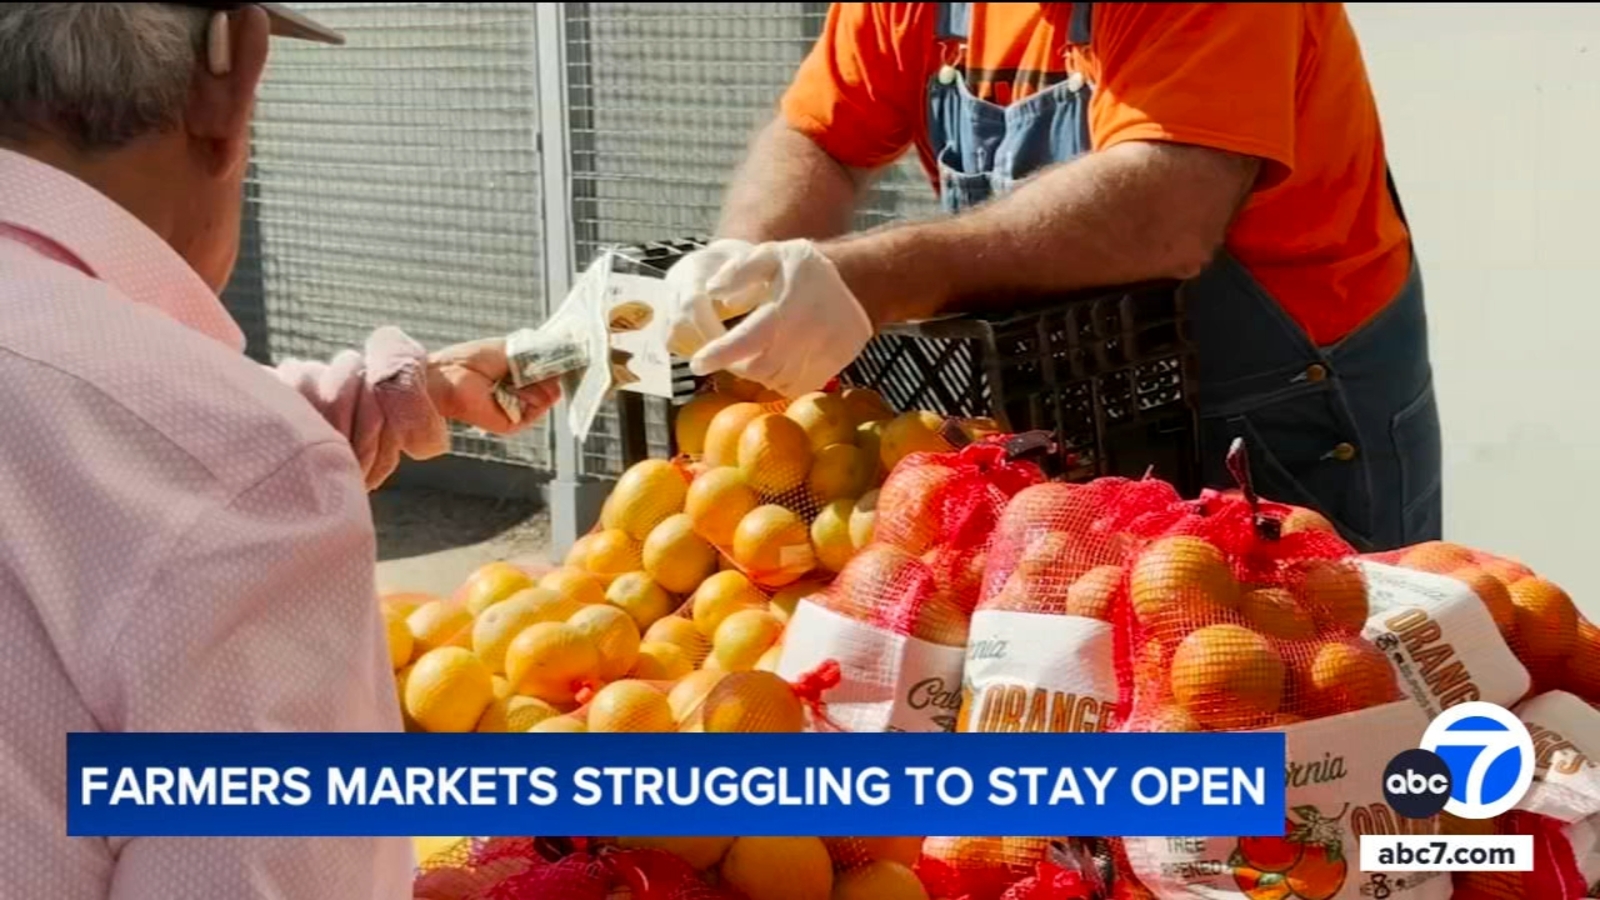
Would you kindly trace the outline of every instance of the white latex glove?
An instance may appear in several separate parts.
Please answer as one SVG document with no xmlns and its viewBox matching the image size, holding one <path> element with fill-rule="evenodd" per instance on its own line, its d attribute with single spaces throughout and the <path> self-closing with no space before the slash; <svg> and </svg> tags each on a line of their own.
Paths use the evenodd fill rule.
<svg viewBox="0 0 1600 900">
<path fill-rule="evenodd" d="M 721 239 L 685 256 L 668 270 L 665 280 L 674 290 L 674 304 L 668 312 L 668 350 L 681 358 L 690 358 L 707 343 L 727 333 L 722 321 L 747 313 L 760 299 L 759 291 L 748 291 L 744 297 L 713 298 L 706 290 L 707 282 L 729 264 L 741 260 L 755 249 L 755 245 L 741 240 Z"/>
<path fill-rule="evenodd" d="M 866 312 L 845 283 L 834 264 L 809 239 L 764 244 L 723 266 L 705 285 L 708 295 L 753 307 L 748 316 L 731 331 L 706 343 L 691 359 L 691 370 L 699 376 L 725 370 L 791 398 L 820 389 L 853 362 L 873 335 L 873 326 Z"/>
</svg>

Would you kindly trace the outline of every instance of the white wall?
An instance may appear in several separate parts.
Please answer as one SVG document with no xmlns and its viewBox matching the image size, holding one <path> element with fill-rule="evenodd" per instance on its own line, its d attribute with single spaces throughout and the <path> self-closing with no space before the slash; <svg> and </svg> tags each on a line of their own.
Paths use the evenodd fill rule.
<svg viewBox="0 0 1600 900">
<path fill-rule="evenodd" d="M 1600 613 L 1600 405 L 1592 387 L 1600 380 L 1600 4 L 1350 4 L 1379 102 L 1393 169 L 1414 230 L 1426 282 L 1433 356 L 1443 418 L 1446 537 L 1514 556 L 1565 585 L 1592 618 Z"/>
</svg>

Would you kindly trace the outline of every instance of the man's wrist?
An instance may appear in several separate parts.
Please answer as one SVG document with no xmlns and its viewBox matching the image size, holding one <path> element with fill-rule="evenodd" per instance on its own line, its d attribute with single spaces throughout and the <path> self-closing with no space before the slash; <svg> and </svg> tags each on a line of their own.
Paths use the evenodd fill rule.
<svg viewBox="0 0 1600 900">
<path fill-rule="evenodd" d="M 876 330 L 887 324 L 926 318 L 941 312 L 955 297 L 953 259 L 940 249 L 940 235 L 929 226 L 907 225 L 823 244 L 818 249 L 836 265 L 842 279 L 861 305 Z"/>
</svg>

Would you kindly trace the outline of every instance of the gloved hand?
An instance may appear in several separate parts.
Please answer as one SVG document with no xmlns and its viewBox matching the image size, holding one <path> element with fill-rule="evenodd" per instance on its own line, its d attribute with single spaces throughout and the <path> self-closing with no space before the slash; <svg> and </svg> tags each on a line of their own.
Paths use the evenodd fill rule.
<svg viewBox="0 0 1600 900">
<path fill-rule="evenodd" d="M 668 350 L 679 357 L 690 358 L 707 343 L 725 334 L 724 320 L 747 313 L 760 298 L 758 291 L 749 291 L 745 297 L 713 298 L 706 290 L 706 284 L 727 265 L 739 261 L 755 249 L 755 245 L 740 240 L 722 239 L 685 256 L 667 271 L 665 282 L 675 289 L 674 307 L 668 311 Z"/>
<path fill-rule="evenodd" d="M 810 240 L 793 240 L 760 245 L 728 261 L 705 283 L 705 293 L 734 309 L 749 309 L 749 315 L 732 330 L 706 343 L 691 358 L 691 370 L 699 376 L 723 370 L 759 383 L 789 398 L 820 389 L 853 362 L 873 335 L 872 322 L 833 264 Z"/>
</svg>

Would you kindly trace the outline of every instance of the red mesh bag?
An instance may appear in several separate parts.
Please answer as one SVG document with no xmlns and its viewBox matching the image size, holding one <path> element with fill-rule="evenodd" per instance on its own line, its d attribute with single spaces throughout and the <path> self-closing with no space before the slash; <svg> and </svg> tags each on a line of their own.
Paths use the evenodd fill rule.
<svg viewBox="0 0 1600 900">
<path fill-rule="evenodd" d="M 1429 720 L 1418 705 L 1404 699 L 1389 659 L 1362 634 L 1369 612 L 1367 581 L 1352 548 L 1331 531 L 1316 527 L 1284 533 L 1291 508 L 1258 502 L 1252 493 L 1242 444 L 1236 445 L 1229 460 L 1243 489 L 1239 494 L 1206 493 L 1198 501 L 1134 521 L 1141 543 L 1131 552 L 1117 601 L 1119 691 L 1128 731 L 1205 731 L 1280 730 L 1287 736 L 1287 804 L 1284 835 L 1270 838 L 1130 838 L 1123 841 L 1129 873 L 1158 899 L 1296 896 L 1308 900 L 1356 900 L 1370 874 L 1355 872 L 1358 835 L 1398 829 L 1432 831 L 1437 823 L 1402 820 L 1385 805 L 1381 773 L 1398 752 L 1418 746 Z M 1393 900 L 1442 900 L 1449 895 L 1448 878 L 1410 874 L 1389 880 Z"/>
<path fill-rule="evenodd" d="M 971 614 L 980 594 L 986 550 L 996 522 L 1014 494 L 1044 479 L 1036 465 L 1011 458 L 1003 440 L 997 437 L 974 443 L 957 452 L 912 454 L 897 467 L 880 492 L 873 541 L 852 559 L 828 589 L 800 601 L 788 626 L 778 671 L 789 677 L 831 660 L 839 665 L 843 680 L 828 696 L 829 716 L 842 728 L 853 731 L 953 731 L 960 701 L 960 682 Z"/>
<path fill-rule="evenodd" d="M 1446 644 L 1463 647 L 1457 677 L 1407 689 L 1434 709 L 1477 698 L 1509 708 L 1526 697 L 1560 688 L 1592 701 L 1600 701 L 1600 630 L 1581 615 L 1564 589 L 1517 561 L 1438 540 L 1367 558 L 1372 572 L 1382 571 L 1404 600 L 1414 601 L 1416 594 L 1430 595 L 1422 604 L 1431 621 L 1408 611 L 1404 602 L 1396 610 L 1374 608 L 1373 631 L 1386 634 L 1408 658 Z M 1428 660 L 1406 659 L 1402 666 L 1402 680 L 1413 686 L 1425 679 L 1406 677 Z"/>
<path fill-rule="evenodd" d="M 1516 898 L 1550 898 L 1554 900 L 1576 900 L 1600 894 L 1600 711 L 1569 692 L 1551 692 L 1534 697 L 1515 709 L 1533 737 L 1537 762 L 1534 781 L 1529 791 L 1512 811 L 1490 822 L 1474 822 L 1447 817 L 1447 832 L 1465 834 L 1525 835 L 1533 837 L 1534 869 L 1530 872 L 1455 873 L 1456 900 L 1512 900 Z"/>
<path fill-rule="evenodd" d="M 1180 500 L 1174 488 L 1162 481 L 1105 478 L 1084 485 L 1051 483 L 1033 485 L 1017 493 L 1000 518 L 986 562 L 982 594 L 972 619 L 959 730 L 977 732 L 1074 732 L 1110 730 L 1116 726 L 1118 691 L 1113 659 L 1112 606 L 1123 579 L 1123 564 L 1131 541 L 1130 526 L 1173 508 Z"/>
<path fill-rule="evenodd" d="M 931 897 L 955 900 L 1096 900 L 1107 893 L 1093 858 L 1073 839 L 1002 837 L 935 837 L 926 839 L 917 872 Z"/>
</svg>

